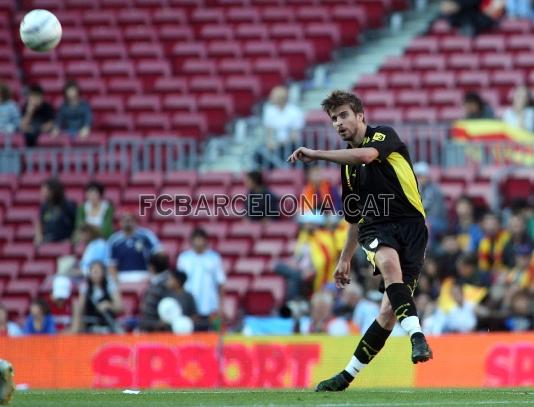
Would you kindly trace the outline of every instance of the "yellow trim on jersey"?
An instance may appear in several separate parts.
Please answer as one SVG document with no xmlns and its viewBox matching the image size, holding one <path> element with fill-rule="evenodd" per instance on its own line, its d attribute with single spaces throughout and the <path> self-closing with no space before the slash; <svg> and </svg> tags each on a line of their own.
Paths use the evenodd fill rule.
<svg viewBox="0 0 534 407">
<path fill-rule="evenodd" d="M 346 165 L 345 168 L 345 173 L 347 184 L 350 190 L 353 190 L 350 179 L 350 170 L 348 165 Z"/>
<path fill-rule="evenodd" d="M 418 190 L 415 175 L 408 162 L 399 152 L 392 152 L 387 158 L 387 159 L 393 168 L 399 181 L 405 195 L 413 206 L 426 218 L 426 215 L 422 204 L 422 200 Z"/>
</svg>

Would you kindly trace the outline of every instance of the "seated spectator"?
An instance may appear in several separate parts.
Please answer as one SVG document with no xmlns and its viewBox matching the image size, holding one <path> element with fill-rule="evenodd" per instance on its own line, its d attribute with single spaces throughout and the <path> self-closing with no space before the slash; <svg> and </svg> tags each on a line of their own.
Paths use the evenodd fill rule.
<svg viewBox="0 0 534 407">
<path fill-rule="evenodd" d="M 534 315 L 532 311 L 532 301 L 527 292 L 521 291 L 515 294 L 511 300 L 510 309 L 508 310 L 508 314 L 505 320 L 505 325 L 508 330 L 513 332 L 530 331 L 534 328 Z"/>
<path fill-rule="evenodd" d="M 121 295 L 117 286 L 113 279 L 108 276 L 106 266 L 100 262 L 95 262 L 91 264 L 89 274 L 80 288 L 80 294 L 77 302 L 74 308 L 72 328 L 73 332 L 102 333 L 119 333 L 123 331 L 116 320 L 116 316 L 122 312 L 122 304 Z"/>
<path fill-rule="evenodd" d="M 504 264 L 504 249 L 510 238 L 508 231 L 502 229 L 501 226 L 500 220 L 496 214 L 491 213 L 487 213 L 483 218 L 481 225 L 484 235 L 480 243 L 478 251 L 479 267 L 480 271 L 493 272 L 498 271 Z"/>
<path fill-rule="evenodd" d="M 489 30 L 495 26 L 497 21 L 503 15 L 504 4 L 504 0 L 442 0 L 441 5 L 441 15 L 446 18 L 451 26 L 458 28 L 467 35 L 473 36 Z"/>
<path fill-rule="evenodd" d="M 414 165 L 413 170 L 417 177 L 418 184 L 423 204 L 429 225 L 430 243 L 431 248 L 436 242 L 448 228 L 448 223 L 445 203 L 443 195 L 439 186 L 433 182 L 430 176 L 430 166 L 425 162 L 419 162 Z"/>
<path fill-rule="evenodd" d="M 467 92 L 464 96 L 463 102 L 464 110 L 465 114 L 464 119 L 493 119 L 495 115 L 492 108 L 481 97 L 477 92 Z"/>
<path fill-rule="evenodd" d="M 440 247 L 436 254 L 437 273 L 442 280 L 448 277 L 454 277 L 456 274 L 456 265 L 459 258 L 462 254 L 462 251 L 457 236 L 453 233 L 447 233 L 442 239 Z"/>
<path fill-rule="evenodd" d="M 56 324 L 57 331 L 60 332 L 70 329 L 72 318 L 72 283 L 69 277 L 62 275 L 55 275 L 52 286 L 52 291 L 48 299 L 48 306 Z"/>
<path fill-rule="evenodd" d="M 304 186 L 300 199 L 300 213 L 302 213 L 319 210 L 319 213 L 329 215 L 337 215 L 337 211 L 341 209 L 341 198 L 338 189 L 331 184 L 328 180 L 324 178 L 321 168 L 317 166 L 313 166 L 308 169 L 307 174 L 307 182 Z"/>
<path fill-rule="evenodd" d="M 328 292 L 316 292 L 311 299 L 311 303 L 310 318 L 301 318 L 300 325 L 300 332 L 305 334 L 310 333 L 326 333 L 330 335 L 348 335 L 350 332 L 349 324 L 342 318 L 338 318 L 333 315 L 333 310 L 334 302 L 332 294 Z"/>
<path fill-rule="evenodd" d="M 27 147 L 33 147 L 37 145 L 38 139 L 41 133 L 46 133 L 51 131 L 53 127 L 54 115 L 54 109 L 48 102 L 44 101 L 43 92 L 42 88 L 38 85 L 30 86 L 28 100 L 24 105 L 22 110 L 21 129 L 23 131 Z"/>
<path fill-rule="evenodd" d="M 37 245 L 46 242 L 58 242 L 70 239 L 73 233 L 76 213 L 76 204 L 66 199 L 62 183 L 57 178 L 50 178 L 45 182 L 41 188 L 41 194 L 43 201 L 40 208 L 40 213 L 39 220 L 36 224 L 36 232 L 34 241 Z"/>
<path fill-rule="evenodd" d="M 467 301 L 464 297 L 463 287 L 459 284 L 454 284 L 452 288 L 452 297 L 454 302 L 451 308 L 445 311 L 439 309 L 432 315 L 425 320 L 425 331 L 432 335 L 439 335 L 445 333 L 465 333 L 472 332 L 476 327 L 477 323 L 477 319 L 475 311 L 476 306 L 473 302 Z"/>
<path fill-rule="evenodd" d="M 4 305 L 0 303 L 0 337 L 4 337 L 7 336 L 11 337 L 18 336 L 22 335 L 23 333 L 20 327 L 15 322 L 9 321 L 8 316 L 8 312 Z"/>
<path fill-rule="evenodd" d="M 56 334 L 57 331 L 54 319 L 50 312 L 48 305 L 43 299 L 36 299 L 31 302 L 30 309 L 30 313 L 27 317 L 24 325 L 23 332 L 28 335 L 37 334 Z"/>
<path fill-rule="evenodd" d="M 534 109 L 532 106 L 530 91 L 527 86 L 521 85 L 514 90 L 512 106 L 507 108 L 504 112 L 502 119 L 508 124 L 512 126 L 526 130 L 530 132 L 534 132 Z"/>
<path fill-rule="evenodd" d="M 453 231 L 457 236 L 461 250 L 465 252 L 475 252 L 478 250 L 479 244 L 483 236 L 483 232 L 480 226 L 475 222 L 474 205 L 469 197 L 463 196 L 458 199 L 455 206 L 456 214 L 456 222 L 453 227 Z"/>
<path fill-rule="evenodd" d="M 128 212 L 123 214 L 120 222 L 121 226 L 121 230 L 112 234 L 108 240 L 108 244 L 110 249 L 110 272 L 113 277 L 118 277 L 120 281 L 140 281 L 148 278 L 148 262 L 151 255 L 161 252 L 163 250 L 159 240 L 153 232 L 146 228 L 137 226 L 136 218 L 133 214 Z"/>
<path fill-rule="evenodd" d="M 84 138 L 88 137 L 91 129 L 92 121 L 92 114 L 91 109 L 88 103 L 80 97 L 80 91 L 79 87 L 75 81 L 68 81 L 64 88 L 64 100 L 59 109 L 52 134 L 53 136 L 57 136 L 61 132 L 65 132 L 72 137 Z"/>
<path fill-rule="evenodd" d="M 288 89 L 283 86 L 276 86 L 271 91 L 269 98 L 269 102 L 265 105 L 263 115 L 263 123 L 265 138 L 265 147 L 261 148 L 262 152 L 277 158 L 282 164 L 295 148 L 295 143 L 299 140 L 300 134 L 304 126 L 304 114 L 298 106 L 288 103 Z M 263 155 L 259 151 L 256 155 L 256 160 L 260 166 L 264 163 Z"/>
<path fill-rule="evenodd" d="M 163 253 L 158 253 L 151 256 L 149 260 L 148 269 L 150 277 L 148 287 L 143 296 L 140 306 L 140 317 L 139 326 L 140 330 L 145 332 L 160 331 L 165 331 L 169 330 L 168 324 L 160 320 L 157 309 L 159 301 L 167 295 L 167 288 L 166 284 L 169 274 L 169 261 L 168 256 Z"/>
<path fill-rule="evenodd" d="M 187 280 L 185 286 L 186 291 L 192 294 L 195 301 L 198 315 L 196 327 L 198 331 L 208 330 L 214 327 L 214 324 L 219 320 L 221 313 L 221 302 L 223 295 L 224 285 L 226 278 L 220 255 L 216 252 L 208 247 L 208 236 L 205 230 L 198 228 L 193 231 L 190 238 L 191 248 L 183 252 L 178 256 L 176 269 L 183 271 L 187 276 Z"/>
<path fill-rule="evenodd" d="M 193 318 L 193 320 L 196 316 L 196 306 L 194 298 L 191 293 L 190 293 L 184 289 L 187 279 L 187 274 L 180 270 L 171 270 L 166 281 L 166 287 L 168 291 L 168 296 L 176 298 L 182 309 L 182 315 Z"/>
<path fill-rule="evenodd" d="M 97 261 L 102 263 L 107 266 L 110 264 L 110 251 L 106 240 L 102 237 L 98 228 L 89 224 L 82 224 L 79 230 L 80 238 L 81 242 L 86 245 L 86 246 L 79 264 L 81 274 L 86 277 L 89 275 L 89 269 L 91 264 Z"/>
<path fill-rule="evenodd" d="M 534 243 L 528 234 L 526 221 L 523 216 L 518 214 L 519 215 L 512 215 L 508 221 L 508 230 L 510 238 L 504 247 L 503 262 L 506 266 L 512 268 L 515 266 L 516 254 L 519 251 L 532 253 L 534 247 Z"/>
<path fill-rule="evenodd" d="M 534 19 L 534 13 L 532 1 L 528 0 L 506 0 L 506 16 L 513 18 L 525 18 Z"/>
<path fill-rule="evenodd" d="M 19 129 L 21 117 L 20 110 L 18 106 L 15 101 L 11 99 L 11 93 L 9 87 L 5 84 L 0 82 L 0 134 L 13 134 Z"/>
<path fill-rule="evenodd" d="M 380 307 L 376 302 L 368 300 L 365 296 L 362 286 L 356 283 L 351 283 L 343 289 L 340 305 L 336 313 L 338 315 L 342 312 L 344 307 L 349 313 L 349 318 L 358 328 L 359 332 L 363 334 L 371 325 L 378 316 Z"/>
<path fill-rule="evenodd" d="M 78 207 L 76 221 L 76 225 L 78 229 L 83 223 L 93 225 L 101 230 L 101 233 L 104 238 L 108 238 L 113 232 L 113 222 L 114 210 L 112 204 L 107 200 L 103 198 L 105 189 L 104 185 L 97 181 L 90 181 L 85 188 L 86 201 Z"/>
<path fill-rule="evenodd" d="M 279 204 L 278 199 L 274 193 L 272 193 L 264 182 L 262 173 L 258 171 L 253 171 L 246 174 L 245 179 L 245 186 L 248 188 L 246 205 L 247 215 L 248 218 L 253 221 L 263 221 L 271 219 L 275 219 L 279 217 Z"/>
</svg>

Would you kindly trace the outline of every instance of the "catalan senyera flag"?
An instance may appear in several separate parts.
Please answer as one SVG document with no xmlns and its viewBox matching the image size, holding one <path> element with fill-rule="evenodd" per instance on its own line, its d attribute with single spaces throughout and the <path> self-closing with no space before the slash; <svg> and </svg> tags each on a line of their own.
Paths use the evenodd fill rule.
<svg viewBox="0 0 534 407">
<path fill-rule="evenodd" d="M 491 154 L 495 159 L 496 163 L 507 164 L 530 165 L 534 165 L 534 134 L 528 131 L 508 124 L 502 121 L 493 119 L 479 119 L 475 120 L 461 120 L 454 122 L 451 128 L 451 133 L 452 139 L 460 143 L 464 142 L 491 143 Z M 466 152 L 474 161 L 484 159 L 480 155 L 480 150 L 475 149 L 471 151 L 467 144 Z"/>
</svg>

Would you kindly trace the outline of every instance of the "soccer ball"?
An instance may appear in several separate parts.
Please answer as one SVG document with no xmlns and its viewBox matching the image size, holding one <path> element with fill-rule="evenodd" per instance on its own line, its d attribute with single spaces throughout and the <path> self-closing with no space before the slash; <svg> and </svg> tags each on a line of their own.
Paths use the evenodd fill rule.
<svg viewBox="0 0 534 407">
<path fill-rule="evenodd" d="M 57 46 L 60 41 L 62 33 L 62 28 L 60 23 L 56 16 L 47 10 L 39 9 L 35 9 L 25 15 L 20 25 L 20 36 L 23 43 L 29 48 L 38 52 L 45 52 L 50 50 Z"/>
<path fill-rule="evenodd" d="M 5 360 L 0 359 L 0 405 L 9 404 L 12 398 L 13 394 L 15 390 L 15 386 L 13 381 L 14 371 L 11 363 Z"/>
</svg>

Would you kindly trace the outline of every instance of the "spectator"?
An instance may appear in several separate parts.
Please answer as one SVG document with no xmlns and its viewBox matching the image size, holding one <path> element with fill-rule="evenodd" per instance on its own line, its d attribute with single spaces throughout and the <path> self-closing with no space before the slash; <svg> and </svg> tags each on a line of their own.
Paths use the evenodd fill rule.
<svg viewBox="0 0 534 407">
<path fill-rule="evenodd" d="M 362 286 L 356 283 L 352 283 L 343 290 L 341 300 L 342 308 L 346 307 L 346 311 L 350 311 L 350 318 L 352 321 L 358 328 L 361 333 L 365 332 L 379 314 L 379 306 L 376 302 L 368 300 L 365 296 Z"/>
<path fill-rule="evenodd" d="M 51 131 L 53 127 L 54 115 L 54 109 L 48 102 L 44 101 L 43 92 L 42 88 L 38 85 L 30 86 L 28 100 L 24 105 L 22 110 L 21 129 L 23 131 L 27 147 L 32 147 L 36 146 L 39 137 L 41 133 L 46 133 Z"/>
<path fill-rule="evenodd" d="M 472 253 L 462 254 L 457 263 L 456 283 L 478 287 L 489 287 L 491 283 L 491 278 L 490 274 L 482 271 L 478 268 L 478 260 L 476 255 Z M 445 282 L 442 285 L 442 290 L 441 294 L 443 294 Z"/>
<path fill-rule="evenodd" d="M 74 311 L 72 328 L 73 332 L 104 333 L 119 333 L 123 331 L 116 321 L 116 317 L 122 310 L 122 302 L 119 290 L 113 279 L 108 276 L 106 266 L 100 262 L 95 262 L 91 264 L 89 274 L 80 288 L 80 294 Z"/>
<path fill-rule="evenodd" d="M 185 290 L 185 284 L 187 280 L 187 274 L 180 270 L 172 270 L 169 275 L 166 282 L 166 286 L 171 296 L 177 299 L 182 309 L 182 314 L 189 317 L 196 317 L 196 306 L 195 301 L 193 297 L 190 293 Z"/>
<path fill-rule="evenodd" d="M 318 210 L 320 214 L 337 215 L 337 211 L 341 209 L 341 198 L 338 189 L 331 184 L 330 181 L 324 178 L 321 168 L 315 166 L 308 168 L 307 175 L 307 182 L 304 187 L 300 199 L 301 213 Z"/>
<path fill-rule="evenodd" d="M 127 212 L 122 215 L 121 220 L 121 230 L 115 233 L 109 238 L 108 243 L 110 250 L 110 270 L 113 277 L 118 277 L 120 281 L 138 281 L 143 280 L 148 277 L 148 262 L 151 255 L 162 251 L 162 247 L 158 239 L 154 233 L 148 229 L 137 226 L 136 217 L 131 213 Z"/>
<path fill-rule="evenodd" d="M 113 222 L 114 210 L 112 204 L 107 200 L 103 198 L 105 189 L 104 185 L 97 181 L 90 181 L 85 188 L 86 201 L 78 207 L 76 222 L 77 227 L 79 227 L 84 223 L 93 225 L 100 229 L 103 236 L 108 239 L 113 232 Z"/>
<path fill-rule="evenodd" d="M 487 213 L 483 218 L 481 226 L 484 233 L 484 235 L 480 243 L 478 251 L 479 267 L 481 271 L 491 272 L 497 271 L 504 265 L 504 249 L 510 238 L 508 231 L 502 229 L 498 216 L 493 213 Z"/>
<path fill-rule="evenodd" d="M 226 278 L 220 255 L 216 252 L 208 247 L 208 237 L 206 232 L 202 229 L 195 229 L 192 233 L 190 240 L 191 244 L 191 249 L 184 251 L 178 256 L 177 263 L 177 269 L 184 271 L 187 276 L 187 281 L 184 288 L 193 295 L 199 316 L 197 320 L 197 330 L 208 330 L 220 316 L 221 310 L 221 300 L 223 296 L 223 289 Z"/>
<path fill-rule="evenodd" d="M 23 333 L 19 326 L 14 322 L 8 320 L 8 312 L 4 305 L 0 303 L 0 337 L 5 336 L 13 337 L 14 336 L 19 336 L 23 334 Z"/>
<path fill-rule="evenodd" d="M 528 234 L 527 225 L 523 216 L 519 215 L 512 215 L 508 221 L 508 230 L 510 238 L 504 248 L 503 261 L 506 266 L 511 268 L 515 266 L 515 256 L 518 251 L 532 253 L 534 247 L 534 243 Z"/>
<path fill-rule="evenodd" d="M 473 203 L 469 197 L 463 196 L 458 199 L 455 206 L 456 212 L 456 223 L 453 229 L 456 234 L 461 250 L 465 252 L 477 252 L 479 244 L 483 236 L 483 232 L 479 225 L 475 221 Z"/>
<path fill-rule="evenodd" d="M 530 91 L 527 86 L 521 85 L 514 90 L 512 106 L 506 109 L 503 114 L 503 121 L 512 126 L 526 130 L 530 132 L 534 132 L 534 109 L 531 105 L 531 98 Z"/>
<path fill-rule="evenodd" d="M 300 133 L 304 126 L 304 114 L 298 106 L 288 103 L 288 89 L 284 86 L 276 86 L 271 91 L 269 98 L 269 102 L 265 105 L 263 115 L 263 125 L 265 133 L 265 147 L 261 147 L 263 151 L 267 146 L 267 151 L 270 155 L 275 157 L 284 162 L 293 149 L 295 144 L 299 140 Z M 259 151 L 256 155 L 256 160 L 260 166 L 263 162 L 262 155 Z"/>
<path fill-rule="evenodd" d="M 316 292 L 311 299 L 311 303 L 310 318 L 302 318 L 300 325 L 301 333 L 326 333 L 330 335 L 348 335 L 350 332 L 349 324 L 344 319 L 335 317 L 333 313 L 334 300 L 332 294 L 328 292 Z"/>
<path fill-rule="evenodd" d="M 92 122 L 92 114 L 91 109 L 88 103 L 80 97 L 80 91 L 79 87 L 75 81 L 68 81 L 64 88 L 64 100 L 59 109 L 52 135 L 57 136 L 61 131 L 68 133 L 71 137 L 88 138 L 91 128 Z"/>
<path fill-rule="evenodd" d="M 497 21 L 503 14 L 504 0 L 443 0 L 441 3 L 441 15 L 446 18 L 451 26 L 458 28 L 467 35 L 473 36 L 489 30 L 495 26 Z"/>
<path fill-rule="evenodd" d="M 476 304 L 464 299 L 463 287 L 459 284 L 455 284 L 452 288 L 452 297 L 454 301 L 453 305 L 448 311 L 438 310 L 430 317 L 425 322 L 425 327 L 429 334 L 438 335 L 445 333 L 467 333 L 473 331 L 477 324 L 477 319 L 475 311 Z"/>
<path fill-rule="evenodd" d="M 445 203 L 443 195 L 439 186 L 431 180 L 430 173 L 430 166 L 425 162 L 419 162 L 414 165 L 414 172 L 417 177 L 420 192 L 423 204 L 429 225 L 430 239 L 430 247 L 434 246 L 435 242 L 445 233 L 448 228 L 448 224 Z"/>
<path fill-rule="evenodd" d="M 523 331 L 531 331 L 534 327 L 534 319 L 532 309 L 532 300 L 525 291 L 520 291 L 515 294 L 512 299 L 510 309 L 507 317 L 505 321 L 506 328 L 510 331 L 518 332 Z"/>
<path fill-rule="evenodd" d="M 163 253 L 158 253 L 151 256 L 149 260 L 148 268 L 150 276 L 148 288 L 144 294 L 140 309 L 140 322 L 139 324 L 140 330 L 147 332 L 156 331 L 165 331 L 169 330 L 169 325 L 159 319 L 158 310 L 158 304 L 162 298 L 166 296 L 168 290 L 166 284 L 169 274 L 169 261 L 168 256 Z"/>
<path fill-rule="evenodd" d="M 534 19 L 534 12 L 532 8 L 532 2 L 529 0 L 506 0 L 506 13 L 508 17 L 515 18 L 525 18 Z"/>
<path fill-rule="evenodd" d="M 11 93 L 9 88 L 5 83 L 0 83 L 0 134 L 13 134 L 19 129 L 21 120 L 19 107 L 17 105 L 11 98 Z"/>
<path fill-rule="evenodd" d="M 250 220 L 255 221 L 265 220 L 277 218 L 279 217 L 279 204 L 278 199 L 274 193 L 272 193 L 264 182 L 262 173 L 258 171 L 253 171 L 246 174 L 245 179 L 245 186 L 248 188 L 246 205 L 247 207 L 247 215 Z"/>
<path fill-rule="evenodd" d="M 97 261 L 102 263 L 107 266 L 110 264 L 110 256 L 109 247 L 105 239 L 103 239 L 98 228 L 93 225 L 87 224 L 82 224 L 79 230 L 81 242 L 86 245 L 84 252 L 80 261 L 80 271 L 85 278 L 89 275 L 89 269 L 91 264 Z"/>
<path fill-rule="evenodd" d="M 34 299 L 30 306 L 30 313 L 26 319 L 23 330 L 24 334 L 56 334 L 57 331 L 54 319 L 50 312 L 48 305 L 43 299 Z"/>
<path fill-rule="evenodd" d="M 55 275 L 52 286 L 52 290 L 49 301 L 49 306 L 50 312 L 53 317 L 56 324 L 56 328 L 60 332 L 70 327 L 72 316 L 72 300 L 71 296 L 72 292 L 72 283 L 69 277 L 62 275 Z"/>
<path fill-rule="evenodd" d="M 308 214 L 300 215 L 299 220 L 301 227 L 297 240 L 294 253 L 291 259 L 287 261 L 277 263 L 274 268 L 274 272 L 284 277 L 287 283 L 286 300 L 292 300 L 301 297 L 308 297 L 312 293 L 320 290 L 331 277 L 332 271 L 334 266 L 333 263 L 337 258 L 337 247 L 333 233 L 323 227 L 326 221 L 325 215 L 309 213 Z"/>
<path fill-rule="evenodd" d="M 463 253 L 459 244 L 458 237 L 453 233 L 447 233 L 442 239 L 439 251 L 436 255 L 437 271 L 438 276 L 442 279 L 449 277 L 456 277 L 456 265 L 459 258 Z"/>
<path fill-rule="evenodd" d="M 494 113 L 492 109 L 481 97 L 477 92 L 468 92 L 464 95 L 464 99 L 463 103 L 465 115 L 464 119 L 491 119 L 495 117 Z"/>
<path fill-rule="evenodd" d="M 66 199 L 62 183 L 57 178 L 50 178 L 45 182 L 41 188 L 41 194 L 43 201 L 40 208 L 40 213 L 39 220 L 36 224 L 36 233 L 34 241 L 37 245 L 43 242 L 60 242 L 71 238 L 74 228 L 76 212 L 76 204 Z"/>
</svg>

